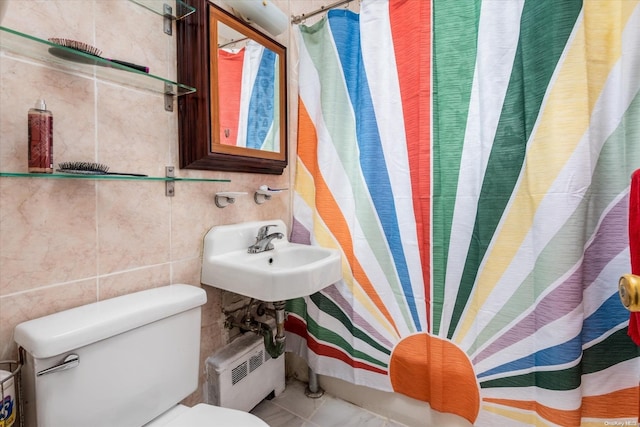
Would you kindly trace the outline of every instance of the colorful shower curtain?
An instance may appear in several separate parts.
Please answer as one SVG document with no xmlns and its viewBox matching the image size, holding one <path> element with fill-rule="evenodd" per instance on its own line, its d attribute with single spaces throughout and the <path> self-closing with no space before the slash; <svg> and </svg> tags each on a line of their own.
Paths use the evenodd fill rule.
<svg viewBox="0 0 640 427">
<path fill-rule="evenodd" d="M 434 410 L 456 414 L 479 426 L 560 425 L 610 425 L 640 421 L 640 350 L 628 336 L 629 315 L 617 296 L 618 277 L 630 271 L 627 215 L 630 172 L 640 167 L 640 2 L 636 0 L 508 0 L 461 1 L 361 0 L 360 14 L 335 9 L 315 25 L 298 25 L 299 79 L 298 139 L 292 235 L 294 241 L 338 249 L 343 255 L 343 280 L 318 293 L 288 302 L 288 349 L 305 357 L 313 371 L 377 389 L 398 392 L 428 403 Z"/>
</svg>

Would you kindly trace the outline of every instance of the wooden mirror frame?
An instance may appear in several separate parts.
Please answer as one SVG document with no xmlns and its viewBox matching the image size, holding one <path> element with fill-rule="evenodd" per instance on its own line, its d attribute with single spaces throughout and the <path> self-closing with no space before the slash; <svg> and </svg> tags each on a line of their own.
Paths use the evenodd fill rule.
<svg viewBox="0 0 640 427">
<path fill-rule="evenodd" d="M 180 168 L 189 169 L 275 174 L 282 174 L 288 162 L 287 113 L 286 48 L 207 0 L 189 0 L 185 2 L 197 10 L 176 23 L 177 42 L 178 80 L 182 83 L 196 88 L 196 92 L 178 98 L 179 162 Z M 212 51 L 217 59 L 217 45 L 211 46 L 210 41 L 211 34 L 217 34 L 217 20 L 213 29 L 209 14 L 217 15 L 218 20 L 277 53 L 280 57 L 280 152 L 270 152 L 241 147 L 224 146 L 216 141 L 219 137 L 219 122 L 211 122 L 213 107 L 218 105 L 217 90 L 211 83 L 217 81 L 217 66 L 212 60 Z"/>
</svg>

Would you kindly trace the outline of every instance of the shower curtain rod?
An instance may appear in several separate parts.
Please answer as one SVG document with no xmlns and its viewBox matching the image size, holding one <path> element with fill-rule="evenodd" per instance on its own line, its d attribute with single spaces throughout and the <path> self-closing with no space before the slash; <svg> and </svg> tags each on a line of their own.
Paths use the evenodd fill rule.
<svg viewBox="0 0 640 427">
<path fill-rule="evenodd" d="M 218 47 L 219 48 L 223 48 L 227 46 L 232 45 L 239 42 L 244 41 L 249 39 L 249 37 L 245 37 L 236 40 L 232 40 L 223 44 L 219 44 Z"/>
<path fill-rule="evenodd" d="M 298 15 L 292 17 L 292 24 L 299 24 L 305 19 L 310 17 L 327 11 L 342 5 L 349 3 L 354 0 L 341 0 L 326 6 L 322 6 L 318 9 L 309 13 Z"/>
</svg>

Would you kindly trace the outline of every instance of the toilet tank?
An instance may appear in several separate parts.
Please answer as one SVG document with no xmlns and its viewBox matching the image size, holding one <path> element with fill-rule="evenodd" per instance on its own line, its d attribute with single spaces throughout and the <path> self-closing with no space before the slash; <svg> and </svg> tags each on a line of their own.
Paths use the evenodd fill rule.
<svg viewBox="0 0 640 427">
<path fill-rule="evenodd" d="M 170 285 L 134 293 L 71 309 L 19 324 L 15 329 L 15 341 L 22 349 L 23 361 L 22 374 L 25 421 L 27 427 L 74 427 L 123 426 L 140 427 L 176 404 L 195 390 L 198 385 L 201 307 L 206 301 L 206 292 L 198 287 L 187 285 Z"/>
</svg>

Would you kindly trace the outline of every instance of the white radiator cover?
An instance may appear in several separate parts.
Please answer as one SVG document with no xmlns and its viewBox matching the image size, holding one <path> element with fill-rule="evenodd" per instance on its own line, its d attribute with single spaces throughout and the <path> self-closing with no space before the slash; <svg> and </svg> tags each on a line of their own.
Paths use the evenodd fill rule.
<svg viewBox="0 0 640 427">
<path fill-rule="evenodd" d="M 207 389 L 205 398 L 207 403 L 217 406 L 241 410 L 247 412 L 251 410 L 273 391 L 276 397 L 285 390 L 285 375 L 284 354 L 273 360 L 265 350 L 263 338 L 256 334 L 248 332 L 206 359 Z"/>
</svg>

